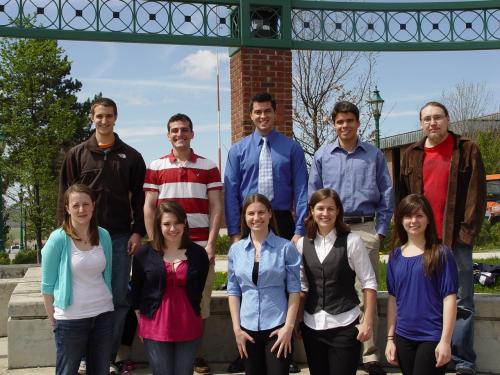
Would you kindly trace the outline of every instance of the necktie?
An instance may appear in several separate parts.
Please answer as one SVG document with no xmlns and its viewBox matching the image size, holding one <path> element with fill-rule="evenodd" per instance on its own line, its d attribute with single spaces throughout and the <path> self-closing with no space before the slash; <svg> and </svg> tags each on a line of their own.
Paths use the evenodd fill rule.
<svg viewBox="0 0 500 375">
<path fill-rule="evenodd" d="M 273 186 L 272 163 L 271 154 L 268 145 L 267 138 L 263 137 L 262 140 L 263 142 L 259 158 L 259 163 L 258 186 L 258 192 L 262 194 L 272 201 L 274 195 Z"/>
</svg>

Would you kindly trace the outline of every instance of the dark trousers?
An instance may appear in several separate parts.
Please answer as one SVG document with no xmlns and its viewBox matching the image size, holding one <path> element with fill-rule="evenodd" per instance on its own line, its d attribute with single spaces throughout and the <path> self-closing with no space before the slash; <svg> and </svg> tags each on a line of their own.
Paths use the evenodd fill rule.
<svg viewBox="0 0 500 375">
<path fill-rule="evenodd" d="M 302 335 L 310 373 L 312 375 L 355 375 L 360 355 L 361 343 L 357 339 L 358 330 L 355 325 L 359 322 L 356 321 L 347 326 L 324 330 L 313 330 L 302 323 L 301 326 Z"/>
<path fill-rule="evenodd" d="M 128 312 L 126 317 L 123 331 L 122 335 L 121 344 L 124 345 L 128 346 L 132 346 L 136 331 L 138 323 L 137 321 L 137 317 L 133 308 L 131 308 Z"/>
<path fill-rule="evenodd" d="M 277 336 L 269 337 L 272 332 L 279 327 L 268 330 L 258 331 L 252 331 L 242 328 L 246 332 L 254 339 L 255 343 L 248 341 L 246 343 L 246 348 L 248 357 L 245 361 L 245 375 L 289 375 L 289 363 L 290 357 L 289 353 L 285 359 L 282 353 L 279 359 L 276 355 L 277 351 L 271 352 L 271 348 L 277 340 Z"/>
<path fill-rule="evenodd" d="M 290 211 L 281 211 L 277 210 L 273 211 L 275 216 L 277 227 L 277 231 L 278 231 L 277 235 L 286 239 L 291 240 L 295 233 L 295 224 L 292 215 Z"/>
<path fill-rule="evenodd" d="M 423 342 L 410 340 L 400 336 L 396 335 L 395 342 L 398 361 L 402 371 L 403 375 L 445 375 L 446 365 L 438 368 L 435 367 L 436 363 L 435 353 L 435 349 L 438 343 L 434 341 L 427 341 Z"/>
</svg>

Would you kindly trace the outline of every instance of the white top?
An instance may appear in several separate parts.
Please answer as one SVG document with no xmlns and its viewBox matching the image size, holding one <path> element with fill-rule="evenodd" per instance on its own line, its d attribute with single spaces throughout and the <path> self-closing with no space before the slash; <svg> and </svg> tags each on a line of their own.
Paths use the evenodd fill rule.
<svg viewBox="0 0 500 375">
<path fill-rule="evenodd" d="M 89 251 L 83 251 L 78 249 L 72 239 L 71 241 L 71 261 L 72 283 L 72 304 L 64 310 L 55 306 L 54 318 L 59 320 L 80 319 L 94 317 L 102 313 L 114 310 L 112 296 L 112 294 L 105 283 L 102 274 L 106 265 L 106 259 L 101 244 L 94 246 Z"/>
<path fill-rule="evenodd" d="M 348 264 L 355 273 L 357 278 L 361 284 L 362 289 L 370 289 L 377 290 L 377 286 L 376 277 L 369 258 L 368 253 L 360 236 L 350 232 L 347 239 L 347 250 Z M 304 322 L 309 328 L 317 330 L 323 330 L 346 326 L 357 320 L 361 309 L 357 306 L 350 310 L 339 314 L 333 315 L 323 310 L 313 314 L 304 311 Z M 314 243 L 315 249 L 320 262 L 322 263 L 332 249 L 337 237 L 335 229 L 324 236 L 317 233 Z M 300 269 L 301 289 L 304 293 L 308 291 L 308 281 L 304 269 L 304 265 L 302 261 Z M 297 243 L 297 250 L 302 254 L 303 250 L 303 237 Z"/>
</svg>

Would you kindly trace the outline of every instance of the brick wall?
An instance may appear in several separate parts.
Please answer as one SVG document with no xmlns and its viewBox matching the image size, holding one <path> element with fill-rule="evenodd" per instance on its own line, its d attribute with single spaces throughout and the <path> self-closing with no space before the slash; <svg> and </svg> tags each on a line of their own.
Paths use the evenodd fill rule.
<svg viewBox="0 0 500 375">
<path fill-rule="evenodd" d="M 276 119 L 276 129 L 287 136 L 292 136 L 293 132 L 292 125 L 292 55 L 290 50 L 285 50 L 262 48 L 242 48 L 230 58 L 231 99 L 231 139 L 233 143 L 251 133 L 254 129 L 249 112 L 249 103 L 252 96 L 260 92 L 268 92 L 273 95 L 277 102 Z"/>
</svg>

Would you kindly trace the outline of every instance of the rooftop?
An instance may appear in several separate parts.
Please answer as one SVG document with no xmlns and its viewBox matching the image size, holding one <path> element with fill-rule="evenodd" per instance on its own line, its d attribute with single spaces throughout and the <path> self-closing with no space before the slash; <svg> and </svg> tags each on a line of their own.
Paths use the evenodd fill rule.
<svg viewBox="0 0 500 375">
<path fill-rule="evenodd" d="M 449 129 L 458 134 L 469 136 L 473 136 L 475 132 L 482 131 L 493 130 L 500 131 L 500 112 L 464 121 L 452 122 Z M 414 143 L 421 139 L 423 135 L 421 129 L 414 131 L 403 133 L 388 137 L 380 138 L 380 149 L 385 149 L 394 148 Z"/>
</svg>

